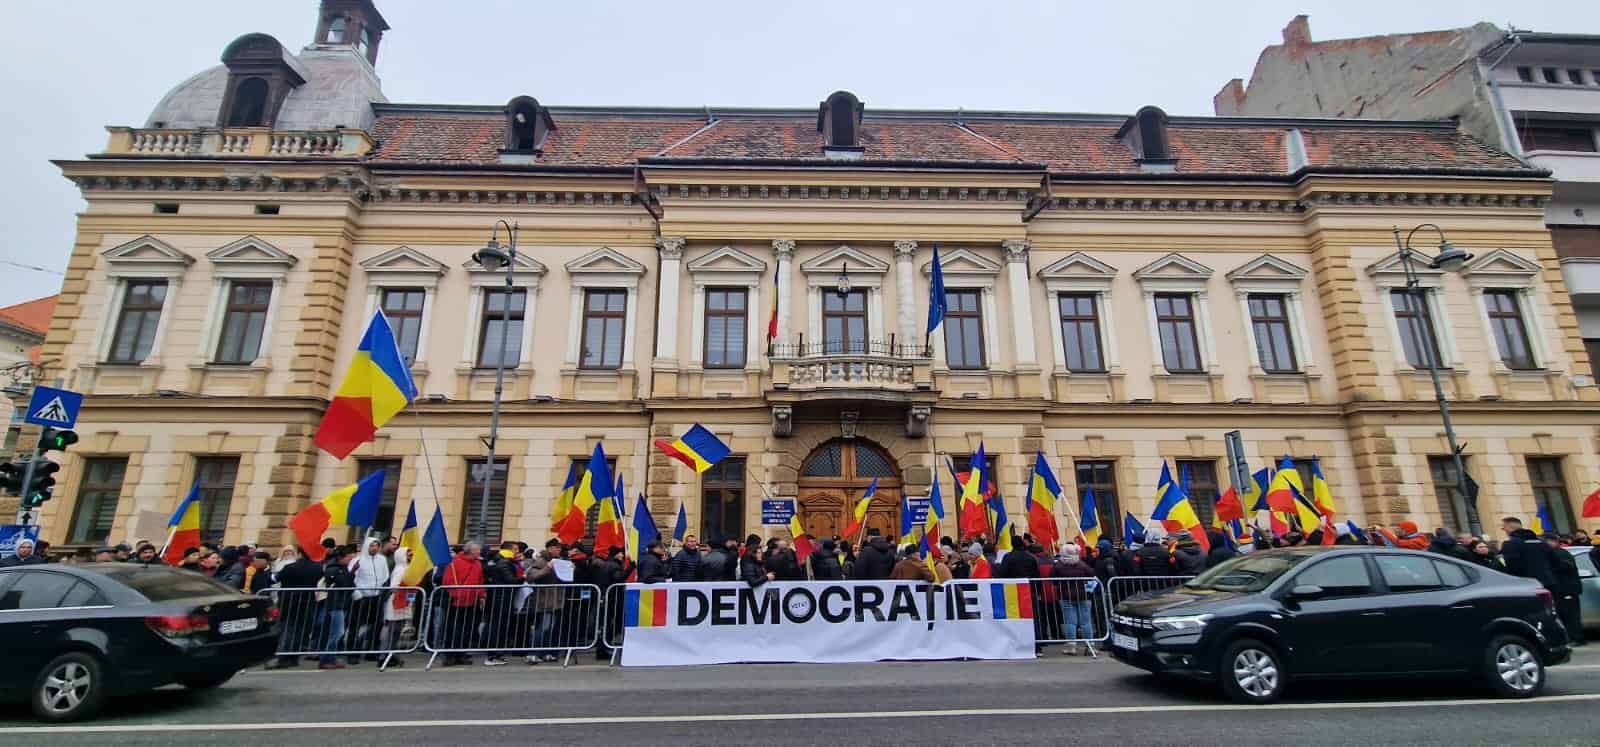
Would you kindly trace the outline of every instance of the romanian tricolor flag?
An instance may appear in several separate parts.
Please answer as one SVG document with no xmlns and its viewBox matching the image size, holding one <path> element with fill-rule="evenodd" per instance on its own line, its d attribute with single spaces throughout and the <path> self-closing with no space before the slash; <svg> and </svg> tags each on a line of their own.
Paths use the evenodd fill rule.
<svg viewBox="0 0 1600 747">
<path fill-rule="evenodd" d="M 1009 551 L 1014 550 L 1011 536 L 1014 530 L 1014 526 L 1009 518 L 1004 505 L 1004 499 L 997 487 L 985 505 L 990 520 L 995 532 L 995 544 L 997 549 Z"/>
<path fill-rule="evenodd" d="M 672 536 L 672 540 L 677 543 L 682 543 L 687 535 L 688 523 L 685 504 L 680 500 L 679 507 L 676 517 Z"/>
<path fill-rule="evenodd" d="M 609 498 L 601 501 L 598 514 L 594 548 L 597 554 L 612 547 L 625 547 L 626 539 L 622 518 L 621 496 L 625 495 L 623 477 L 619 468 L 614 491 Z"/>
<path fill-rule="evenodd" d="M 409 565 L 401 583 L 406 586 L 418 586 L 434 567 L 442 567 L 451 561 L 448 538 L 445 529 L 443 516 L 439 506 L 435 503 L 433 515 L 425 529 L 420 527 L 416 513 L 416 501 L 409 506 L 407 519 L 400 535 L 400 546 L 409 549 Z"/>
<path fill-rule="evenodd" d="M 728 446 L 700 424 L 696 423 L 683 436 L 671 441 L 659 438 L 654 443 L 665 455 L 682 463 L 699 473 L 703 473 L 712 466 L 727 456 L 731 451 Z"/>
<path fill-rule="evenodd" d="M 852 517 L 849 523 L 840 536 L 847 539 L 854 537 L 858 535 L 864 523 L 864 518 L 873 499 L 877 486 L 877 480 L 875 477 L 861 499 L 857 501 L 852 511 Z"/>
<path fill-rule="evenodd" d="M 934 561 L 939 545 L 940 532 L 939 523 L 944 517 L 942 505 L 942 494 L 937 476 L 935 473 L 930 494 L 930 506 L 921 540 L 921 549 L 925 563 L 937 580 L 937 571 Z"/>
<path fill-rule="evenodd" d="M 574 461 L 569 463 L 569 470 L 565 481 L 556 499 L 552 505 L 551 516 L 551 532 L 559 535 L 562 524 L 570 514 L 577 487 L 579 471 L 578 463 Z"/>
<path fill-rule="evenodd" d="M 995 619 L 1002 620 L 1032 619 L 1034 615 L 1031 591 L 1028 581 L 1017 583 L 991 583 L 990 590 L 992 609 Z"/>
<path fill-rule="evenodd" d="M 969 538 L 990 534 L 993 528 L 990 523 L 985 508 L 990 477 L 987 473 L 988 463 L 982 442 L 977 451 L 971 457 L 969 470 L 965 473 L 960 473 L 955 470 L 954 463 L 950 461 L 950 469 L 956 482 L 960 487 L 960 498 L 958 512 L 960 519 L 959 535 Z"/>
<path fill-rule="evenodd" d="M 909 497 L 902 493 L 902 500 L 900 510 L 902 519 L 899 534 L 898 545 L 902 546 L 916 543 L 914 513 L 909 502 Z"/>
<path fill-rule="evenodd" d="M 1309 496 L 1313 506 L 1322 516 L 1331 518 L 1337 510 L 1327 482 L 1320 468 L 1320 460 L 1312 460 L 1312 484 Z"/>
<path fill-rule="evenodd" d="M 1097 545 L 1102 535 L 1096 500 L 1092 488 L 1085 485 L 1081 507 L 1081 515 L 1079 523 L 1080 536 L 1084 544 L 1089 547 L 1093 547 Z"/>
<path fill-rule="evenodd" d="M 1554 532 L 1554 524 L 1551 520 L 1547 506 L 1541 504 L 1537 506 L 1536 513 L 1531 523 L 1530 529 L 1537 535 L 1541 536 L 1548 532 Z"/>
<path fill-rule="evenodd" d="M 177 565 L 182 561 L 185 551 L 191 547 L 198 547 L 200 543 L 200 509 L 199 496 L 200 482 L 197 480 L 188 494 L 178 506 L 169 521 L 169 535 L 161 558 L 170 565 Z"/>
<path fill-rule="evenodd" d="M 644 494 L 638 496 L 630 527 L 627 532 L 626 543 L 626 549 L 627 557 L 636 564 L 643 551 L 650 543 L 659 540 L 659 531 L 650 512 Z"/>
<path fill-rule="evenodd" d="M 1061 493 L 1061 488 L 1043 453 L 1039 451 L 1036 458 L 1029 485 L 1025 495 L 1025 503 L 1028 514 L 1028 530 L 1039 543 L 1045 547 L 1053 550 L 1060 538 L 1059 530 L 1055 515 L 1055 505 Z"/>
<path fill-rule="evenodd" d="M 386 470 L 379 469 L 356 483 L 339 489 L 290 518 L 286 525 L 292 530 L 307 556 L 316 561 L 324 560 L 326 551 L 320 544 L 323 535 L 330 526 L 372 527 L 382 496 Z"/>
<path fill-rule="evenodd" d="M 809 536 L 806 532 L 801 520 L 798 501 L 791 501 L 792 512 L 788 527 L 791 533 L 794 552 L 799 563 L 805 563 L 815 549 Z"/>
<path fill-rule="evenodd" d="M 602 445 L 597 443 L 587 467 L 580 480 L 575 492 L 571 509 L 557 529 L 557 534 L 562 543 L 570 545 L 578 541 L 586 534 L 588 510 L 599 502 L 610 499 L 614 487 Z"/>
<path fill-rule="evenodd" d="M 314 438 L 316 445 L 341 460 L 362 444 L 372 440 L 377 430 L 416 398 L 418 393 L 410 371 L 399 351 L 392 330 L 380 309 L 372 318 L 341 384 L 330 403 Z"/>
<path fill-rule="evenodd" d="M 664 588 L 646 588 L 642 589 L 627 589 L 625 593 L 624 612 L 624 627 L 661 627 L 668 624 L 668 590 Z"/>
<path fill-rule="evenodd" d="M 1182 487 L 1172 481 L 1169 464 L 1164 461 L 1157 489 L 1157 505 L 1151 519 L 1162 522 L 1165 529 L 1170 532 L 1188 532 L 1203 549 L 1209 550 L 1209 539 L 1199 519 Z"/>
</svg>

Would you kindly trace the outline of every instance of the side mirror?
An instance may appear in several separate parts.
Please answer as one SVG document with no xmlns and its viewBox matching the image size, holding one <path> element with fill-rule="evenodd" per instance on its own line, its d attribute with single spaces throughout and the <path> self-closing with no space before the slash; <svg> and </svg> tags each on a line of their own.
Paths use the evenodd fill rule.
<svg viewBox="0 0 1600 747">
<path fill-rule="evenodd" d="M 1323 587 L 1317 585 L 1307 584 L 1294 586 L 1290 592 L 1291 597 L 1296 598 L 1314 598 L 1320 596 L 1324 593 Z"/>
</svg>

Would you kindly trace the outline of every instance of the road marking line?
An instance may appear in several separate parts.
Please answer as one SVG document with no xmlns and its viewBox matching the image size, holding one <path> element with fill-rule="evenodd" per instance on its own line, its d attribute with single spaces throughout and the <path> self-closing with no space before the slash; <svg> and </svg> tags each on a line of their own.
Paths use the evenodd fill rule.
<svg viewBox="0 0 1600 747">
<path fill-rule="evenodd" d="M 580 726 L 671 723 L 789 721 L 963 717 L 1093 715 L 1186 712 L 1391 709 L 1543 704 L 1600 700 L 1600 694 L 1570 694 L 1523 700 L 1493 699 L 1465 699 L 1382 702 L 1320 702 L 1247 705 L 1209 703 L 1139 706 L 1099 706 L 1044 708 L 953 709 L 902 711 L 802 713 L 757 713 L 523 718 L 515 719 L 466 719 L 268 723 L 212 723 L 144 724 L 50 727 L 0 727 L 0 735 L 43 734 L 96 734 L 186 732 L 238 732 L 322 729 L 358 729 L 565 726 Z"/>
</svg>

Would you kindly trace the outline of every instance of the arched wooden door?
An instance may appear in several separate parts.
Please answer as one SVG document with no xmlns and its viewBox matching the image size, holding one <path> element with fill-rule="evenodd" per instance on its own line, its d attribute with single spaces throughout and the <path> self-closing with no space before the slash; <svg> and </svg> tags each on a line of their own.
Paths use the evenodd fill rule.
<svg viewBox="0 0 1600 747">
<path fill-rule="evenodd" d="M 893 542 L 898 535 L 902 481 L 895 461 L 883 450 L 865 439 L 838 439 L 821 445 L 810 454 L 803 463 L 799 480 L 799 499 L 803 523 L 808 533 L 818 537 L 831 537 L 839 534 L 850 524 L 851 511 L 875 478 L 879 483 L 864 523 L 868 529 L 876 529 Z M 853 544 L 857 537 L 844 537 Z"/>
</svg>

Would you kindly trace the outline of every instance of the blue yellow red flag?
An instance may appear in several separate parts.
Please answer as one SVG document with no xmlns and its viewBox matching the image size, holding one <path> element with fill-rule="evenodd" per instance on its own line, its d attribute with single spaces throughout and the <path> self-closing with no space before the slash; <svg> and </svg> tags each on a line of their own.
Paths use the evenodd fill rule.
<svg viewBox="0 0 1600 747">
<path fill-rule="evenodd" d="M 372 440 L 376 431 L 417 397 L 418 393 L 409 367 L 400 352 L 392 331 L 382 311 L 378 310 L 372 318 L 359 344 L 354 357 L 313 438 L 316 445 L 341 460 L 360 445 Z"/>
<path fill-rule="evenodd" d="M 731 449 L 714 434 L 696 422 L 683 436 L 673 440 L 658 439 L 653 444 L 666 455 L 684 464 L 699 473 L 703 473 L 731 453 Z"/>
</svg>

